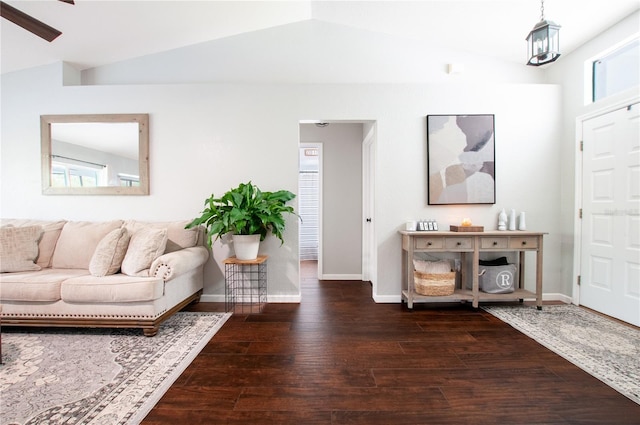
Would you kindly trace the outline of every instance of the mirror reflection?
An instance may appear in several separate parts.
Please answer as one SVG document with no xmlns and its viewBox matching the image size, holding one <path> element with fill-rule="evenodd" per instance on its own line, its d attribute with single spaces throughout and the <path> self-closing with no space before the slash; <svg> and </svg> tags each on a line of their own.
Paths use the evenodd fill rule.
<svg viewBox="0 0 640 425">
<path fill-rule="evenodd" d="M 43 182 L 43 193 L 48 194 L 148 194 L 148 114 L 121 114 L 119 115 L 74 115 L 42 116 Z"/>
</svg>

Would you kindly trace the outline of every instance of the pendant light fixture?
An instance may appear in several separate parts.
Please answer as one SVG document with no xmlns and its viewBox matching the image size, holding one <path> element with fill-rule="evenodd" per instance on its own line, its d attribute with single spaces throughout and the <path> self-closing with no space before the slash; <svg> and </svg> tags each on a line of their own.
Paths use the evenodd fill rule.
<svg viewBox="0 0 640 425">
<path fill-rule="evenodd" d="M 526 38 L 528 51 L 528 60 L 527 65 L 538 66 L 553 62 L 560 56 L 559 45 L 559 32 L 560 26 L 553 22 L 545 20 L 544 13 L 544 0 L 541 0 L 541 18 Z"/>
</svg>

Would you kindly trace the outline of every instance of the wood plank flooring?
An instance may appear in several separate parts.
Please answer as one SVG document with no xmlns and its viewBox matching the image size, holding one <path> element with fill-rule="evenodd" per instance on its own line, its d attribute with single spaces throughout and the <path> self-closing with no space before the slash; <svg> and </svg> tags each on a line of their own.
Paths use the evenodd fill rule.
<svg viewBox="0 0 640 425">
<path fill-rule="evenodd" d="M 485 312 L 467 305 L 416 305 L 413 312 L 400 304 L 375 304 L 371 298 L 371 285 L 365 282 L 319 281 L 302 269 L 302 302 L 298 304 L 267 304 L 261 314 L 234 314 L 168 391 L 142 423 L 148 425 L 171 424 L 351 424 L 356 425 L 469 424 L 640 424 L 640 406 L 519 332 Z M 197 311 L 222 311 L 224 304 L 202 303 L 188 308 Z"/>
</svg>

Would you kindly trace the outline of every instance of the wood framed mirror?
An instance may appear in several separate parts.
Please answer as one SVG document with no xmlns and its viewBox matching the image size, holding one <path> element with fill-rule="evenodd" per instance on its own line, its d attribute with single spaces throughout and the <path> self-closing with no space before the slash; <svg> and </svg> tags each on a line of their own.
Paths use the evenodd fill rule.
<svg viewBox="0 0 640 425">
<path fill-rule="evenodd" d="M 149 195 L 149 114 L 89 114 L 87 115 L 41 115 L 42 189 L 44 195 Z"/>
</svg>

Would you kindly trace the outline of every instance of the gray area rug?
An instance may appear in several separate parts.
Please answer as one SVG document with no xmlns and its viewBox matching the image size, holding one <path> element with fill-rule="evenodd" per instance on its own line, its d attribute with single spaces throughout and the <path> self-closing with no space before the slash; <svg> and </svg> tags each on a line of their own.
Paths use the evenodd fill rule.
<svg viewBox="0 0 640 425">
<path fill-rule="evenodd" d="M 640 330 L 634 327 L 625 325 L 574 305 L 545 305 L 541 311 L 532 306 L 494 306 L 482 307 L 488 312 L 520 331 L 600 380 L 640 405 Z"/>
<path fill-rule="evenodd" d="M 230 313 L 201 313 L 179 312 L 162 324 L 157 336 L 145 337 L 141 330 L 127 329 L 2 328 L 2 354 L 4 363 L 0 368 L 0 424 L 83 424 L 88 425 L 137 424 L 141 421 L 231 315 Z"/>
</svg>

